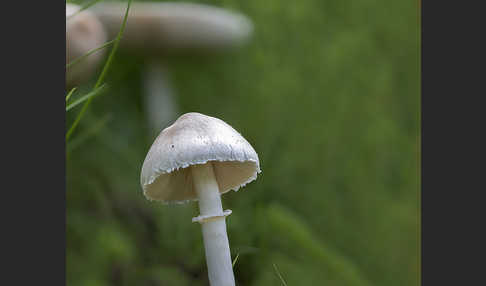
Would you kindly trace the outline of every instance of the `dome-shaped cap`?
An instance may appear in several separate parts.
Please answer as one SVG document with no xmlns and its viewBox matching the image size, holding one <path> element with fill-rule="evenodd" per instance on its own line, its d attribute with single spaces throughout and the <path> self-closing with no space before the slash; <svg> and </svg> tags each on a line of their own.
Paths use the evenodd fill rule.
<svg viewBox="0 0 486 286">
<path fill-rule="evenodd" d="M 106 42 L 107 36 L 104 27 L 97 17 L 90 11 L 84 10 L 75 15 L 81 8 L 80 6 L 67 3 L 66 8 L 66 63 L 70 63 Z M 66 80 L 68 88 L 82 83 L 94 74 L 104 55 L 105 51 L 102 49 L 92 54 L 76 64 L 66 69 Z"/>
<path fill-rule="evenodd" d="M 180 117 L 170 126 L 164 129 L 156 139 L 150 149 L 142 166 L 141 183 L 145 196 L 149 199 L 167 202 L 182 202 L 190 200 L 197 200 L 197 195 L 193 187 L 192 174 L 189 166 L 199 164 L 205 164 L 209 162 L 213 164 L 214 172 L 221 195 L 231 190 L 236 190 L 255 179 L 260 171 L 258 155 L 250 144 L 234 129 L 222 120 L 198 113 L 186 113 Z"/>
<path fill-rule="evenodd" d="M 179 51 L 183 49 L 206 49 L 238 47 L 247 42 L 253 31 L 253 25 L 250 19 L 244 15 L 233 11 L 204 4 L 168 2 L 138 2 L 132 4 L 130 8 L 127 23 L 121 42 L 121 47 L 127 47 L 137 51 L 148 52 L 157 54 L 170 51 Z M 103 23 L 111 37 L 115 37 L 123 20 L 126 4 L 122 2 L 106 2 L 95 5 L 91 9 Z"/>
</svg>

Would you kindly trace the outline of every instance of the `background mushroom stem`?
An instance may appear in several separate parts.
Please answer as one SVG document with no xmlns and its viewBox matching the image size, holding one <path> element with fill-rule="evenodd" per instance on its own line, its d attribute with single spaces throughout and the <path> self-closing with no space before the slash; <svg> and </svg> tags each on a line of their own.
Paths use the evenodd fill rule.
<svg viewBox="0 0 486 286">
<path fill-rule="evenodd" d="M 219 189 L 211 162 L 204 164 L 191 166 L 191 170 L 194 184 L 194 188 L 198 196 L 199 207 L 201 215 L 193 220 L 201 223 L 210 285 L 215 286 L 234 286 L 235 284 L 228 238 L 227 238 L 225 218 L 230 212 L 223 212 Z"/>
<path fill-rule="evenodd" d="M 143 77 L 144 93 L 146 94 L 143 97 L 147 118 L 150 128 L 150 133 L 155 133 L 162 129 L 175 119 L 178 113 L 178 107 L 174 95 L 174 91 L 171 85 L 167 67 L 164 63 L 154 61 L 150 63 L 145 67 Z"/>
</svg>

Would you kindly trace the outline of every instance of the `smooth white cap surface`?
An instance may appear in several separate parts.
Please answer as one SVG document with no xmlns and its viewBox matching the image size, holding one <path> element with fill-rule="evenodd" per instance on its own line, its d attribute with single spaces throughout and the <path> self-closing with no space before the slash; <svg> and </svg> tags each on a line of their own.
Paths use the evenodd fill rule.
<svg viewBox="0 0 486 286">
<path fill-rule="evenodd" d="M 199 48 L 217 48 L 237 46 L 246 42 L 253 31 L 253 24 L 246 16 L 229 10 L 208 5 L 191 3 L 151 2 L 136 2 L 131 5 L 128 16 L 127 23 L 120 46 L 142 51 L 159 52 L 166 50 L 173 50 Z M 114 37 L 118 32 L 122 23 L 127 5 L 123 2 L 103 2 L 90 8 L 104 24 L 110 36 Z"/>
<path fill-rule="evenodd" d="M 68 3 L 66 6 L 66 30 L 66 63 L 69 63 L 105 43 L 107 38 L 105 30 L 102 24 L 92 12 L 84 10 L 71 17 L 70 16 L 80 10 L 80 6 Z M 94 53 L 72 66 L 66 70 L 66 80 L 68 88 L 73 85 L 80 84 L 85 80 L 92 76 L 98 65 L 103 57 L 104 49 Z"/>
<path fill-rule="evenodd" d="M 225 193 L 231 190 L 236 190 L 255 179 L 260 171 L 258 155 L 250 144 L 234 129 L 222 120 L 198 113 L 186 113 L 180 117 L 170 126 L 163 130 L 155 140 L 148 153 L 143 164 L 141 174 L 141 184 L 144 194 L 148 199 L 169 202 L 181 202 L 198 199 L 193 186 L 191 170 L 189 166 L 197 164 L 204 164 L 212 162 L 220 193 Z"/>
</svg>

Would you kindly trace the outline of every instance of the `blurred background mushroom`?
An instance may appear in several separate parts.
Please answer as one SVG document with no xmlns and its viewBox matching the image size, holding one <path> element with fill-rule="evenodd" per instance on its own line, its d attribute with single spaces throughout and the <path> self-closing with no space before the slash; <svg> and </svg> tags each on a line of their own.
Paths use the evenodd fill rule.
<svg viewBox="0 0 486 286">
<path fill-rule="evenodd" d="M 253 29 L 251 21 L 245 16 L 237 12 L 209 5 L 179 2 L 134 2 L 130 10 L 127 24 L 120 47 L 142 56 L 145 60 L 145 68 L 142 72 L 143 80 L 143 99 L 148 122 L 152 134 L 156 134 L 165 126 L 179 115 L 179 109 L 175 95 L 177 89 L 172 86 L 170 79 L 170 71 L 163 59 L 176 55 L 180 56 L 189 55 L 204 57 L 215 56 L 232 49 L 239 48 L 249 40 Z M 115 37 L 123 20 L 125 5 L 119 2 L 106 2 L 94 5 L 91 9 L 106 27 L 109 37 Z"/>
<path fill-rule="evenodd" d="M 147 117 L 147 122 L 151 135 L 161 131 L 164 126 L 176 117 L 180 112 L 177 102 L 176 93 L 171 83 L 169 70 L 163 62 L 156 60 L 153 62 L 147 62 L 142 71 L 143 99 L 144 107 Z"/>
<path fill-rule="evenodd" d="M 93 75 L 100 63 L 104 55 L 104 49 L 95 52 L 75 63 L 72 62 L 94 49 L 99 47 L 106 42 L 107 36 L 103 25 L 93 13 L 87 10 L 79 11 L 81 7 L 74 4 L 66 3 L 66 64 L 74 63 L 66 69 L 66 85 L 68 89 L 85 82 Z"/>
</svg>

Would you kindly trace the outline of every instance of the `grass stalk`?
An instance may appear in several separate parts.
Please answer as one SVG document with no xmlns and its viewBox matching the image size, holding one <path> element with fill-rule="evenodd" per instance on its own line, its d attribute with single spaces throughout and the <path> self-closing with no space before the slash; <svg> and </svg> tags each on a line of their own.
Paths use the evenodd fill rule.
<svg viewBox="0 0 486 286">
<path fill-rule="evenodd" d="M 97 89 L 102 83 L 111 64 L 113 60 L 115 52 L 118 48 L 121 38 L 127 22 L 128 14 L 132 0 L 128 0 L 127 8 L 125 12 L 124 19 L 114 43 L 113 47 L 106 62 L 102 71 L 93 89 Z M 66 142 L 68 141 L 78 124 L 91 102 L 94 97 L 90 97 L 84 104 L 81 110 L 78 114 L 75 120 L 68 131 L 66 135 Z"/>
<path fill-rule="evenodd" d="M 109 41 L 100 46 L 89 51 L 85 54 L 79 57 L 67 64 L 66 65 L 66 69 L 67 69 L 72 66 L 89 56 L 94 53 L 102 49 L 107 47 L 115 42 L 116 41 L 112 40 L 110 41 Z"/>
<path fill-rule="evenodd" d="M 72 88 L 70 92 L 66 95 L 66 103 L 67 103 L 74 92 L 77 88 L 75 87 L 73 88 Z"/>
<path fill-rule="evenodd" d="M 104 1 L 102 0 L 93 0 L 86 3 L 87 4 L 82 5 L 80 9 L 66 18 L 66 21 L 71 18 L 77 14 L 90 7 L 99 2 Z"/>
<path fill-rule="evenodd" d="M 95 96 L 100 94 L 106 90 L 106 84 L 103 84 L 98 88 L 79 98 L 72 103 L 67 106 L 66 107 L 66 112 L 83 102 Z"/>
</svg>

